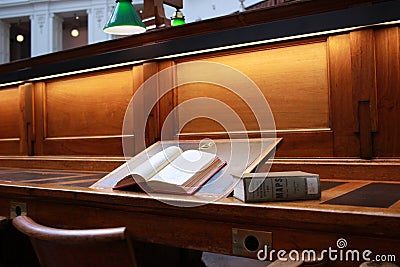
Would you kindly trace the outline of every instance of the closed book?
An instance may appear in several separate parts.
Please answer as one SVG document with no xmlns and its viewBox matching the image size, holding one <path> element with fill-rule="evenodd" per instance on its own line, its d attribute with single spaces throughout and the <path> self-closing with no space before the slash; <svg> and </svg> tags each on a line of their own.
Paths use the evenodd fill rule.
<svg viewBox="0 0 400 267">
<path fill-rule="evenodd" d="M 319 175 L 300 171 L 289 171 L 287 172 L 252 173 L 243 174 L 240 179 L 234 190 L 233 196 L 236 198 L 245 202 L 285 201 L 315 199 L 320 199 L 321 195 L 320 182 Z"/>
</svg>

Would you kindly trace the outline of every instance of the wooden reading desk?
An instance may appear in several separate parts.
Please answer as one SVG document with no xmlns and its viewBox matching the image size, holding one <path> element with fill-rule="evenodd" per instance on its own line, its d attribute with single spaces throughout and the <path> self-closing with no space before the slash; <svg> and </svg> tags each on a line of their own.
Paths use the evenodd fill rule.
<svg viewBox="0 0 400 267">
<path fill-rule="evenodd" d="M 369 249 L 374 255 L 395 255 L 398 261 L 400 249 L 400 182 L 393 182 L 358 180 L 322 179 L 322 196 L 321 200 L 248 204 L 231 197 L 223 198 L 209 203 L 205 200 L 180 196 L 163 195 L 160 201 L 144 193 L 113 190 L 109 188 L 90 188 L 89 185 L 103 177 L 105 172 L 40 169 L 28 169 L 2 168 L 0 172 L 0 216 L 10 217 L 10 211 L 19 205 L 30 216 L 39 222 L 56 227 L 81 228 L 127 226 L 134 240 L 173 247 L 226 254 L 234 254 L 237 248 L 233 248 L 233 238 L 239 230 L 238 238 L 244 238 L 248 235 L 254 235 L 277 251 L 283 249 L 288 251 L 292 250 L 313 249 L 319 251 L 338 248 L 337 241 L 344 238 L 347 242 L 347 249 L 363 251 Z M 255 257 L 255 252 L 244 250 L 244 256 Z M 183 206 L 194 203 L 192 207 Z M 350 267 L 354 263 L 347 262 Z"/>
<path fill-rule="evenodd" d="M 6 64 L 0 65 L 0 216 L 8 218 L 25 212 L 37 222 L 54 227 L 81 228 L 127 226 L 133 238 L 151 258 L 164 261 L 175 251 L 204 251 L 255 257 L 258 249 L 264 243 L 275 250 L 310 249 L 317 250 L 338 249 L 338 244 L 345 250 L 372 251 L 371 257 L 377 255 L 396 256 L 396 261 L 400 261 L 400 122 L 400 63 L 400 33 L 399 0 L 352 0 L 346 1 L 300 0 L 286 2 L 279 6 L 234 14 L 220 18 L 152 31 L 142 34 Z M 253 111 L 272 111 L 277 136 L 283 139 L 272 165 L 272 171 L 298 170 L 320 174 L 323 190 L 321 200 L 248 204 L 228 196 L 210 201 L 204 198 L 164 195 L 158 200 L 144 193 L 112 190 L 108 187 L 91 187 L 94 183 L 124 162 L 121 130 L 124 124 L 125 113 L 132 97 L 148 79 L 161 72 L 166 76 L 149 88 L 137 108 L 160 95 L 146 120 L 144 139 L 148 146 L 162 139 L 164 130 L 178 139 L 227 138 L 227 131 L 242 131 L 254 138 L 265 133 Z M 225 65 L 242 73 L 258 86 L 260 98 L 268 101 L 269 109 L 256 109 L 227 87 L 207 82 L 177 84 L 189 77 L 183 66 L 199 62 Z M 213 120 L 201 116 L 182 125 L 187 112 L 181 104 L 198 99 L 210 98 L 225 103 L 241 120 L 230 130 Z M 20 245 L 0 250 L 0 267 L 2 256 L 18 260 L 25 258 Z M 0 247 L 11 247 L 10 242 L 18 237 L 18 232 L 4 233 L 0 232 Z M 253 235 L 259 243 L 250 242 L 252 251 L 243 248 L 243 240 Z M 229 83 L 233 76 L 210 71 L 209 78 L 228 77 Z M 329 266 L 359 266 L 356 262 L 336 262 Z M 215 114 L 225 114 L 223 107 L 210 110 Z M 246 93 L 251 92 L 245 84 L 235 82 Z M 259 172 L 266 172 L 268 167 L 261 161 Z M 163 127 L 169 119 L 173 119 L 173 127 Z M 248 99 L 258 99 L 255 93 Z M 141 141 L 135 133 L 130 136 Z M 29 263 L 14 266 L 33 266 Z M 229 126 L 237 120 L 228 120 Z M 250 154 L 258 158 L 259 152 Z M 172 88 L 165 95 L 165 88 Z"/>
</svg>

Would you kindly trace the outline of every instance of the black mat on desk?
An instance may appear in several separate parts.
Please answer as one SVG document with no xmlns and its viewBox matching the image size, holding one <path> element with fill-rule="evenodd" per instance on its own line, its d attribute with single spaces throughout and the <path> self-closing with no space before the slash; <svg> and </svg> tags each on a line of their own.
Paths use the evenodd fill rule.
<svg viewBox="0 0 400 267">
<path fill-rule="evenodd" d="M 372 183 L 337 197 L 324 202 L 322 203 L 325 204 L 346 205 L 368 207 L 385 208 L 389 207 L 395 203 L 400 200 L 400 184 L 382 183 Z"/>
<path fill-rule="evenodd" d="M 321 191 L 327 190 L 338 186 L 347 183 L 345 182 L 335 182 L 325 181 L 321 181 Z"/>
</svg>

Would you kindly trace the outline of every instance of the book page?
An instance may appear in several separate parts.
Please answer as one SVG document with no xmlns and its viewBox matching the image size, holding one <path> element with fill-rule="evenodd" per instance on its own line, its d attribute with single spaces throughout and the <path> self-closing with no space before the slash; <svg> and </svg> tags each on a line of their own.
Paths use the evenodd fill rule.
<svg viewBox="0 0 400 267">
<path fill-rule="evenodd" d="M 183 185 L 187 181 L 194 175 L 208 166 L 213 162 L 216 157 L 215 155 L 210 153 L 204 152 L 197 150 L 186 150 L 168 165 L 151 178 L 150 181 L 157 181 L 179 185 Z"/>
<path fill-rule="evenodd" d="M 170 146 L 164 150 L 152 156 L 148 160 L 131 170 L 130 174 L 134 175 L 138 175 L 144 179 L 144 180 L 148 180 L 158 172 L 173 161 L 183 153 L 180 147 L 174 146 Z"/>
</svg>

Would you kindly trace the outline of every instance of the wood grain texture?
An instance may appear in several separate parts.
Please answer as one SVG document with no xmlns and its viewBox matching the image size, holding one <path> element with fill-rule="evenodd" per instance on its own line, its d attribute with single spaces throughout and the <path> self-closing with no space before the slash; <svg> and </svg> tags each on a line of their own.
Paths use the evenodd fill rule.
<svg viewBox="0 0 400 267">
<path fill-rule="evenodd" d="M 67 156 L 21 156 L 0 156 L 0 166 L 5 167 L 9 167 L 27 169 L 47 169 L 70 170 L 93 171 L 102 171 L 109 172 L 116 168 L 125 162 L 125 157 L 105 157 L 102 155 L 97 157 L 87 157 L 79 156 L 81 157 Z"/>
<path fill-rule="evenodd" d="M 32 156 L 34 153 L 33 147 L 34 141 L 34 128 L 33 97 L 33 85 L 30 83 L 23 85 L 19 87 L 19 99 L 20 116 L 19 120 L 20 124 L 20 154 L 25 155 Z"/>
<path fill-rule="evenodd" d="M 314 129 L 305 131 L 300 130 L 296 131 L 277 131 L 275 136 L 283 139 L 279 145 L 276 153 L 276 157 L 296 157 L 300 158 L 307 157 L 314 157 L 317 155 L 320 157 L 333 157 L 332 139 L 333 133 L 330 129 Z M 240 132 L 236 133 L 216 132 L 204 132 L 200 133 L 191 133 L 179 134 L 178 136 L 180 140 L 200 140 L 205 138 L 216 139 L 226 139 L 233 138 L 231 139 L 244 138 L 260 138 L 261 136 L 259 132 Z M 263 136 L 269 136 L 265 132 Z"/>
<path fill-rule="evenodd" d="M 400 175 L 398 171 L 400 167 L 400 163 L 397 159 L 389 160 L 366 160 L 354 159 L 322 158 L 318 159 L 314 158 L 308 158 L 301 159 L 297 158 L 275 158 L 272 166 L 271 171 L 280 171 L 299 170 L 312 173 L 318 173 L 322 179 L 341 179 L 350 181 L 355 180 L 386 181 L 400 181 Z"/>
<path fill-rule="evenodd" d="M 369 29 L 367 30 L 361 30 L 349 32 L 350 40 L 352 79 L 353 105 L 355 119 L 353 127 L 355 132 L 359 133 L 360 143 L 360 158 L 369 159 L 374 156 L 372 140 L 372 133 L 377 131 L 378 123 L 377 98 L 376 73 L 375 52 L 374 29 Z"/>
<path fill-rule="evenodd" d="M 0 155 L 19 155 L 20 135 L 20 122 L 19 99 L 19 94 L 18 87 L 10 87 L 0 91 Z"/>
<path fill-rule="evenodd" d="M 276 137 L 282 137 L 283 139 L 277 150 L 276 157 L 297 157 L 301 158 L 306 157 L 333 157 L 333 146 L 332 141 L 334 133 L 330 130 L 320 130 L 317 129 L 308 131 L 288 132 L 278 132 Z"/>
<path fill-rule="evenodd" d="M 95 75 L 77 77 L 46 82 L 46 93 L 45 102 L 46 112 L 45 116 L 46 134 L 45 138 L 57 137 L 80 136 L 91 136 L 114 135 L 121 133 L 121 126 L 125 110 L 132 94 L 132 83 L 130 70 L 119 69 L 121 70 L 104 73 L 98 73 Z"/>
<path fill-rule="evenodd" d="M 238 228 L 273 232 L 273 249 L 314 249 L 321 250 L 334 245 L 338 238 L 345 238 L 351 243 L 351 248 L 363 250 L 367 247 L 377 253 L 393 253 L 398 252 L 400 234 L 397 226 L 399 222 L 398 209 L 388 208 L 389 209 L 330 205 L 321 205 L 319 201 L 302 201 L 294 202 L 247 204 L 231 198 L 189 209 L 164 204 L 143 194 L 124 192 L 119 193 L 101 190 L 95 191 L 82 189 L 78 190 L 61 190 L 31 186 L 12 186 L 0 185 L 1 198 L 0 203 L 9 197 L 27 201 L 29 216 L 50 226 L 56 227 L 85 228 L 94 225 L 98 227 L 114 227 L 118 225 L 125 225 L 136 240 L 172 246 L 226 254 L 232 254 L 232 228 Z M 0 206 L 0 215 L 4 214 L 6 207 Z"/>
<path fill-rule="evenodd" d="M 20 133 L 19 132 L 19 95 L 18 88 L 9 88 L 4 90 L 0 90 L 0 102 L 1 100 L 0 106 L 1 118 L 0 116 L 1 123 L 0 139 L 13 138 L 18 138 Z"/>
<path fill-rule="evenodd" d="M 201 60 L 214 62 L 226 65 L 237 70 L 255 82 L 267 100 L 274 115 L 277 130 L 290 129 L 323 128 L 329 127 L 329 118 L 326 46 L 325 41 L 307 44 L 293 45 L 272 48 L 266 47 L 225 55 L 214 54 Z M 194 83 L 188 85 L 180 86 L 178 92 L 178 104 L 188 100 L 200 97 L 208 97 L 216 99 L 228 105 L 239 116 L 245 125 L 247 130 L 259 130 L 258 125 L 250 108 L 240 97 L 231 92 L 234 88 L 225 89 L 221 86 L 202 83 Z M 188 123 L 183 132 L 221 131 L 221 126 L 199 119 Z M 226 77 L 225 85 L 235 81 L 235 86 L 240 87 L 241 82 L 245 84 L 243 80 L 238 80 L 233 77 Z M 225 73 L 213 73 L 213 75 L 220 76 Z M 241 126 L 229 125 L 234 128 L 241 128 Z M 213 76 L 209 80 L 216 80 Z M 179 80 L 181 74 L 177 73 Z M 215 109 L 215 113 L 221 112 Z"/>
<path fill-rule="evenodd" d="M 160 87 L 160 92 L 165 94 L 159 99 L 159 116 L 158 129 L 160 129 L 160 134 L 159 138 L 164 140 L 169 139 L 171 140 L 173 136 L 177 133 L 175 132 L 177 119 L 175 116 L 167 120 L 168 116 L 174 116 L 171 113 L 175 106 L 177 93 L 175 89 L 176 82 L 176 78 L 175 63 L 172 61 L 163 61 L 159 63 L 159 71 L 162 72 L 162 78 L 160 78 L 158 83 Z"/>
<path fill-rule="evenodd" d="M 333 138 L 334 148 L 334 155 L 338 157 L 354 157 L 359 156 L 359 141 L 356 135 L 355 135 L 353 126 L 356 120 L 353 107 L 352 96 L 352 82 L 351 61 L 350 40 L 348 34 L 329 36 L 328 41 L 329 69 L 330 91 L 330 98 L 331 118 L 332 128 L 334 132 Z"/>
<path fill-rule="evenodd" d="M 371 159 L 373 156 L 373 147 L 372 132 L 371 121 L 372 119 L 370 105 L 370 101 L 359 101 L 358 104 L 358 118 L 359 126 L 360 148 L 360 157 L 363 159 Z"/>
<path fill-rule="evenodd" d="M 133 93 L 132 74 L 130 69 L 121 69 L 117 71 L 98 73 L 89 76 L 83 75 L 67 79 L 53 80 L 40 84 L 36 89 L 36 103 L 35 107 L 37 126 L 36 137 L 37 155 L 122 155 L 121 143 L 122 123 L 127 106 Z"/>
<path fill-rule="evenodd" d="M 35 124 L 34 129 L 34 137 L 35 141 L 34 146 L 34 151 L 35 155 L 44 155 L 44 150 L 45 128 L 45 113 L 46 115 L 45 94 L 46 86 L 44 82 L 38 82 L 33 84 L 34 88 L 34 120 Z"/>
<path fill-rule="evenodd" d="M 353 103 L 354 114 L 358 114 L 358 102 L 369 101 L 370 113 L 371 114 L 370 121 L 372 131 L 376 131 L 378 122 L 377 117 L 377 106 L 376 95 L 377 93 L 376 78 L 375 47 L 374 32 L 373 28 L 372 29 L 364 30 L 353 31 L 349 33 L 350 42 L 351 58 Z M 360 131 L 359 126 L 358 116 L 356 116 L 355 124 L 353 125 L 356 132 Z"/>
<path fill-rule="evenodd" d="M 154 83 L 155 87 L 153 88 L 146 86 L 146 82 L 144 87 L 145 93 L 145 102 L 150 104 L 148 105 L 154 104 L 154 106 L 150 112 L 149 116 L 147 117 L 146 130 L 146 145 L 148 146 L 154 143 L 160 139 L 159 118 L 160 111 L 159 110 L 159 102 L 151 103 L 153 99 L 159 99 L 159 85 L 157 76 L 156 76 L 159 70 L 156 62 L 143 63 L 143 76 L 144 74 L 143 80 L 145 81 L 149 79 L 155 79 Z"/>
<path fill-rule="evenodd" d="M 399 157 L 400 155 L 400 105 L 400 27 L 394 27 L 386 29 L 380 29 L 376 31 L 375 39 L 376 45 L 377 76 L 378 96 L 379 124 L 378 132 L 374 136 L 374 149 L 376 156 L 383 157 Z"/>
</svg>

